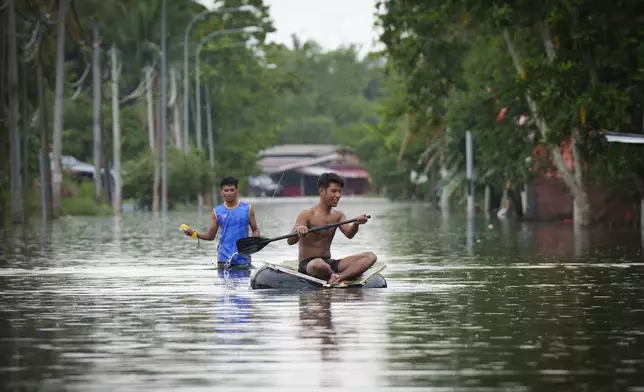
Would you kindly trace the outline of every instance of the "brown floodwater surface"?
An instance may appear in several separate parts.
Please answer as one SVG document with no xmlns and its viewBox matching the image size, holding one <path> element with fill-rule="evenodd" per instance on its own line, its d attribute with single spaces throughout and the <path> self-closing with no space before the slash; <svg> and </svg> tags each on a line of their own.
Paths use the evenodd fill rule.
<svg viewBox="0 0 644 392">
<path fill-rule="evenodd" d="M 333 390 L 362 391 L 420 389 L 436 391 L 644 391 L 644 268 L 638 233 L 627 229 L 600 230 L 579 234 L 566 224 L 511 224 L 479 217 L 470 222 L 462 215 L 446 217 L 424 205 L 345 197 L 339 206 L 350 218 L 366 212 L 373 217 L 351 241 L 338 232 L 332 250 L 334 258 L 370 249 L 389 266 L 382 272 L 389 284 L 387 289 L 282 291 L 249 290 L 247 272 L 218 272 L 213 265 L 216 243 L 189 239 L 178 230 L 182 222 L 202 230 L 208 227 L 209 213 L 172 212 L 164 219 L 141 213 L 95 218 L 66 217 L 44 228 L 39 223 L 0 232 L 0 390 L 134 391 L 219 390 Z M 300 209 L 314 202 L 310 199 L 278 199 L 255 202 L 263 236 L 277 236 L 289 232 Z M 297 247 L 282 242 L 272 243 L 252 257 L 255 264 L 296 258 Z"/>
</svg>

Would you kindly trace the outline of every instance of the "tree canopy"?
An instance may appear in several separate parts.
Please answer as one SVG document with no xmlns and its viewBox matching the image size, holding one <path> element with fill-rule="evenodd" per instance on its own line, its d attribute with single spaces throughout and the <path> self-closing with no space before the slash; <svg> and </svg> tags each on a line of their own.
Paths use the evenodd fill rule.
<svg viewBox="0 0 644 392">
<path fill-rule="evenodd" d="M 534 174 L 533 151 L 539 146 L 545 148 L 573 196 L 582 221 L 590 219 L 586 188 L 590 183 L 603 184 L 640 173 L 641 160 L 631 147 L 607 145 L 601 134 L 604 130 L 641 134 L 643 117 L 641 68 L 644 53 L 638 24 L 642 20 L 634 2 L 600 3 L 583 0 L 572 2 L 446 2 L 411 0 L 407 1 L 383 0 L 378 3 L 380 11 L 378 21 L 390 72 L 403 83 L 405 90 L 396 103 L 387 105 L 393 118 L 402 119 L 410 113 L 415 114 L 415 120 L 431 124 L 444 123 L 443 127 L 419 127 L 424 131 L 410 131 L 417 143 L 436 137 L 443 140 L 444 154 L 453 156 L 461 172 L 463 165 L 462 133 L 469 129 L 475 137 L 478 183 L 501 187 L 505 181 L 525 182 Z M 574 170 L 565 165 L 561 150 L 562 142 L 571 142 Z M 417 151 L 406 149 L 402 152 L 417 157 Z"/>
<path fill-rule="evenodd" d="M 644 163 L 637 147 L 607 144 L 600 133 L 605 130 L 642 134 L 644 106 L 642 62 L 644 50 L 639 27 L 641 20 L 636 3 L 558 2 L 440 2 L 433 0 L 380 0 L 375 8 L 383 52 L 361 56 L 355 44 L 324 51 L 315 41 L 303 41 L 293 35 L 290 46 L 267 42 L 266 35 L 275 30 L 268 7 L 261 1 L 228 0 L 219 5 L 228 12 L 209 12 L 196 1 L 167 2 L 167 87 L 168 197 L 172 205 L 209 193 L 221 173 L 232 174 L 243 180 L 258 173 L 256 152 L 275 143 L 338 143 L 355 149 L 371 173 L 375 185 L 392 197 L 421 197 L 432 200 L 442 192 L 458 200 L 465 183 L 465 131 L 473 133 L 477 185 L 502 190 L 506 183 L 523 184 L 538 175 L 537 167 L 557 167 L 585 220 L 589 214 L 587 187 L 591 184 L 623 185 L 630 180 L 644 196 Z M 121 183 L 95 181 L 97 203 L 103 203 L 115 185 L 123 188 L 123 197 L 157 210 L 160 189 L 161 69 L 161 19 L 163 2 L 148 0 L 25 2 L 10 0 L 0 13 L 4 29 L 0 46 L 2 117 L 0 136 L 0 206 L 16 220 L 39 205 L 41 180 L 51 194 L 52 172 L 40 170 L 40 152 L 62 143 L 62 154 L 105 168 L 119 168 Z M 184 69 L 184 36 L 188 25 L 188 67 Z M 189 139 L 184 141 L 184 111 L 187 107 Z M 188 101 L 184 102 L 184 72 L 188 77 Z M 195 66 L 196 47 L 201 43 L 198 75 Z M 201 123 L 201 141 L 197 141 L 197 116 Z M 201 100 L 196 101 L 197 74 Z M 45 154 L 43 168 L 51 166 Z M 414 181 L 424 174 L 427 182 Z M 573 166 L 564 159 L 573 156 Z M 64 61 L 57 67 L 60 52 Z"/>
</svg>

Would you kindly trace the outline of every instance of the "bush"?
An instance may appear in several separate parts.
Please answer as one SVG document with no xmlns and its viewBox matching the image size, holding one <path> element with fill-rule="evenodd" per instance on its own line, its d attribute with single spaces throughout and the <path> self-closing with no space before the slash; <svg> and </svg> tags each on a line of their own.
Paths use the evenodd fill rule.
<svg viewBox="0 0 644 392">
<path fill-rule="evenodd" d="M 88 216 L 105 215 L 109 215 L 113 214 L 113 208 L 107 203 L 97 204 L 94 197 L 94 183 L 90 181 L 86 180 L 79 181 L 72 178 L 68 173 L 64 173 L 61 194 L 61 215 L 83 215 Z M 42 202 L 40 184 L 38 180 L 29 191 L 29 209 L 31 216 L 37 217 L 41 216 L 42 210 Z"/>
<path fill-rule="evenodd" d="M 184 154 L 181 150 L 168 146 L 167 155 L 167 176 L 168 184 L 167 189 L 168 205 L 171 209 L 175 205 L 183 202 L 187 199 L 200 193 L 208 194 L 215 183 L 215 176 L 216 170 L 211 170 L 203 154 L 194 150 L 189 154 Z M 154 177 L 154 155 L 150 150 L 139 156 L 136 160 L 126 162 L 123 167 L 123 199 L 132 198 L 142 207 L 148 207 L 152 206 Z M 158 185 L 161 186 L 161 180 Z"/>
<path fill-rule="evenodd" d="M 61 202 L 61 215 L 85 215 L 89 216 L 104 215 L 109 215 L 113 214 L 113 210 L 108 204 L 102 204 L 98 205 L 93 198 L 81 197 L 75 197 L 73 198 L 63 198 Z"/>
<path fill-rule="evenodd" d="M 62 197 L 61 202 L 61 215 L 109 215 L 113 214 L 113 209 L 109 204 L 105 203 L 97 204 L 95 200 L 94 191 L 94 183 L 90 181 L 72 181 L 68 175 L 64 175 L 62 187 L 71 193 L 72 197 Z"/>
</svg>

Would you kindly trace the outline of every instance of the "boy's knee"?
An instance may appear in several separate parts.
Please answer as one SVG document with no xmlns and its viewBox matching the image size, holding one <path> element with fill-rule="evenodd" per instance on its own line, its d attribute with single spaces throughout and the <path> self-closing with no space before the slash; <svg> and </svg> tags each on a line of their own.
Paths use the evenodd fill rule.
<svg viewBox="0 0 644 392">
<path fill-rule="evenodd" d="M 321 259 L 314 259 L 308 264 L 307 269 L 310 275 L 321 277 L 323 277 L 333 272 L 328 264 Z"/>
<path fill-rule="evenodd" d="M 370 252 L 365 252 L 363 253 L 364 257 L 368 260 L 367 264 L 370 266 L 374 264 L 377 260 L 377 257 L 375 253 L 368 251 Z"/>
</svg>

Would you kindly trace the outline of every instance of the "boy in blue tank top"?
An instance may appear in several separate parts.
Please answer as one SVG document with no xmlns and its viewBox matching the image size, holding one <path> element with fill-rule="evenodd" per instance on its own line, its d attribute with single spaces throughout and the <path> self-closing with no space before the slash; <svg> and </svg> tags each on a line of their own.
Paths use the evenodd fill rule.
<svg viewBox="0 0 644 392">
<path fill-rule="evenodd" d="M 247 203 L 238 200 L 238 179 L 228 176 L 223 178 L 220 184 L 221 194 L 225 202 L 214 208 L 211 214 L 211 223 L 209 231 L 205 234 L 197 233 L 197 238 L 210 241 L 213 241 L 220 227 L 221 231 L 220 241 L 217 248 L 218 258 L 218 266 L 221 267 L 228 263 L 232 266 L 246 266 L 250 267 L 251 259 L 250 255 L 242 255 L 237 253 L 236 241 L 242 238 L 249 236 L 249 226 L 253 236 L 260 236 L 260 231 L 257 225 L 253 206 Z M 195 231 L 192 228 L 185 231 L 187 236 L 192 236 Z"/>
</svg>

